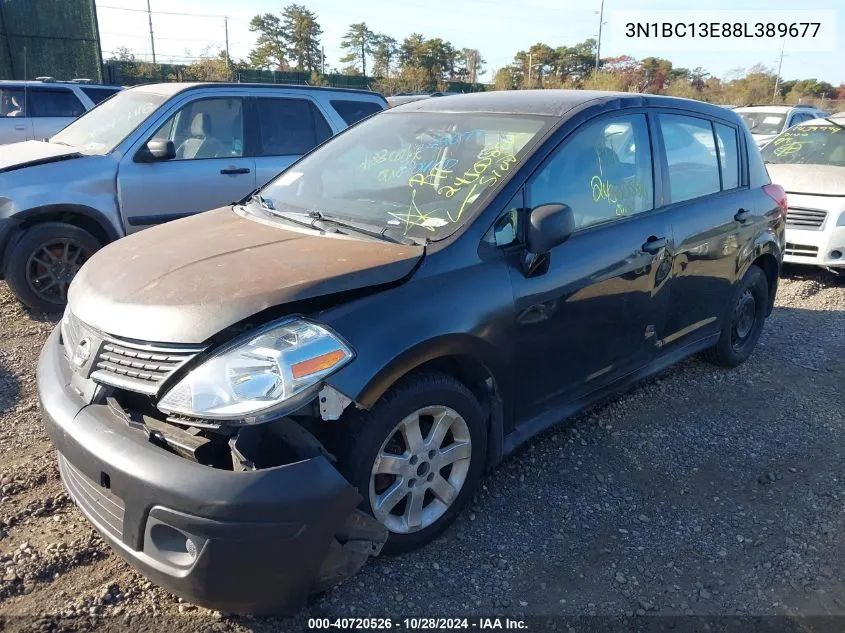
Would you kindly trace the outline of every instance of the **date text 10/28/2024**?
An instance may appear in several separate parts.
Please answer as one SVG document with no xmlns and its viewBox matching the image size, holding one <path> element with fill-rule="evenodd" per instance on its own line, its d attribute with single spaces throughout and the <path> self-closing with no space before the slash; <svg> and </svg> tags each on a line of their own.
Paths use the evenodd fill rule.
<svg viewBox="0 0 845 633">
<path fill-rule="evenodd" d="M 308 629 L 317 630 L 343 629 L 348 630 L 443 630 L 451 629 L 460 630 L 515 630 L 528 631 L 528 626 L 525 620 L 520 619 L 496 617 L 462 618 L 437 618 L 420 617 L 396 619 L 374 617 L 376 618 L 309 618 L 307 622 Z"/>
</svg>

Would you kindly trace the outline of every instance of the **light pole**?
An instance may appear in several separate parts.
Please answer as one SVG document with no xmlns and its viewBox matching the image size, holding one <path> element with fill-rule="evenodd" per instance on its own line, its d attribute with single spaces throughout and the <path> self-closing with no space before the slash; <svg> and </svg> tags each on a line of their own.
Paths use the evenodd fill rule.
<svg viewBox="0 0 845 633">
<path fill-rule="evenodd" d="M 599 15 L 599 27 L 598 34 L 596 55 L 595 62 L 595 71 L 599 72 L 600 56 L 601 43 L 603 20 L 604 0 L 601 0 Z"/>
<path fill-rule="evenodd" d="M 777 98 L 779 83 L 782 67 L 786 38 L 784 39 L 780 55 L 780 58 L 775 83 L 773 95 L 773 101 Z"/>
</svg>

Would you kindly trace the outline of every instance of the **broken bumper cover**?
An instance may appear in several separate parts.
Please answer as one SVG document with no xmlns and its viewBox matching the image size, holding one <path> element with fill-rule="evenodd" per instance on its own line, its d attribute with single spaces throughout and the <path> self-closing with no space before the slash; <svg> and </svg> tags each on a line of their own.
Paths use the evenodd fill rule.
<svg viewBox="0 0 845 633">
<path fill-rule="evenodd" d="M 264 614 L 292 614 L 299 610 L 310 592 L 325 587 L 354 571 L 381 546 L 355 537 L 372 529 L 374 521 L 355 510 L 361 497 L 323 456 L 262 470 L 235 472 L 207 467 L 164 451 L 119 421 L 107 405 L 85 404 L 69 388 L 70 370 L 61 350 L 57 328 L 43 349 L 38 365 L 37 382 L 44 424 L 57 449 L 62 480 L 77 505 L 115 551 L 155 583 L 192 602 L 226 612 Z"/>
</svg>

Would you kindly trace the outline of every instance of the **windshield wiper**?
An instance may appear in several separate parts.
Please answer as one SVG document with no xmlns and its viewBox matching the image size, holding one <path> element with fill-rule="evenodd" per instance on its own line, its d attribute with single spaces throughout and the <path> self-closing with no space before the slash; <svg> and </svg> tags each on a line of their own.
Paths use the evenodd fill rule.
<svg viewBox="0 0 845 633">
<path fill-rule="evenodd" d="M 332 216 L 328 216 L 317 210 L 307 213 L 312 219 L 312 226 L 317 222 L 328 223 L 340 227 L 350 229 L 356 232 L 378 239 L 388 241 L 393 243 L 406 245 L 420 243 L 415 239 L 403 234 L 401 238 L 395 238 L 387 235 L 387 231 L 394 227 L 386 226 L 378 231 L 367 228 L 359 224 L 336 218 Z"/>
</svg>

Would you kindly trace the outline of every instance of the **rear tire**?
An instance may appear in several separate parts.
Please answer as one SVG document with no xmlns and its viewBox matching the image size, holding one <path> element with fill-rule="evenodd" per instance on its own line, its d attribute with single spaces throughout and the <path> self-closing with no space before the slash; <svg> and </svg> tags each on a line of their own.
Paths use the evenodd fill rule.
<svg viewBox="0 0 845 633">
<path fill-rule="evenodd" d="M 345 415 L 328 444 L 339 459 L 339 470 L 364 498 L 360 507 L 388 528 L 389 536 L 382 552 L 393 555 L 413 550 L 431 542 L 452 523 L 471 497 L 482 475 L 486 458 L 487 436 L 482 408 L 470 389 L 450 376 L 435 371 L 410 377 L 391 388 L 370 411 L 352 410 Z"/>
<path fill-rule="evenodd" d="M 12 250 L 6 274 L 6 279 L 11 290 L 21 302 L 35 312 L 49 313 L 63 311 L 67 297 L 67 287 L 84 262 L 103 246 L 96 238 L 86 231 L 76 226 L 60 222 L 46 222 L 27 229 Z"/>
<path fill-rule="evenodd" d="M 705 359 L 714 364 L 725 367 L 735 367 L 743 363 L 751 355 L 758 341 L 767 315 L 769 298 L 768 281 L 764 272 L 757 265 L 752 265 L 735 288 L 724 318 L 724 325 L 718 342 L 703 353 Z"/>
</svg>

